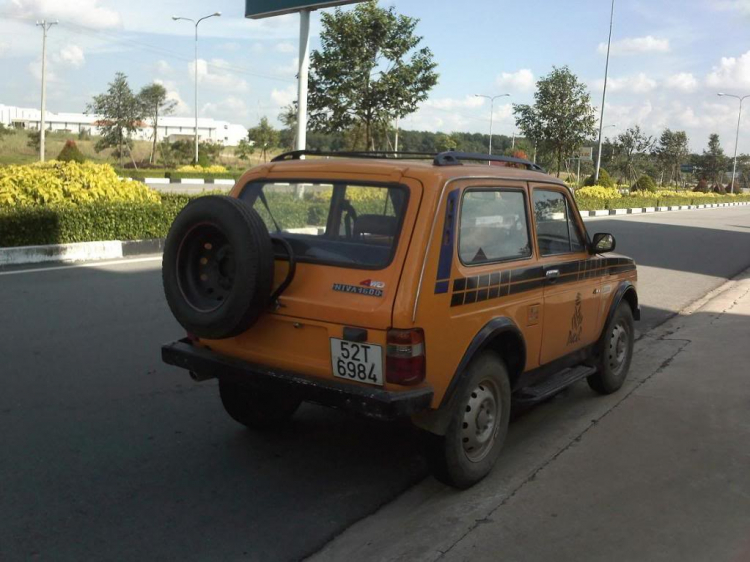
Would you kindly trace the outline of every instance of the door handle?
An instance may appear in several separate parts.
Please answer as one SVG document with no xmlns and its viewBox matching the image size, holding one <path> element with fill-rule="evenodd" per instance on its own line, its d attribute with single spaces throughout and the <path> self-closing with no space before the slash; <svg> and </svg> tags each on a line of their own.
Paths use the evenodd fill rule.
<svg viewBox="0 0 750 562">
<path fill-rule="evenodd" d="M 559 279 L 560 273 L 558 269 L 551 269 L 546 272 L 546 279 L 551 282 L 557 281 L 558 277 Z"/>
</svg>

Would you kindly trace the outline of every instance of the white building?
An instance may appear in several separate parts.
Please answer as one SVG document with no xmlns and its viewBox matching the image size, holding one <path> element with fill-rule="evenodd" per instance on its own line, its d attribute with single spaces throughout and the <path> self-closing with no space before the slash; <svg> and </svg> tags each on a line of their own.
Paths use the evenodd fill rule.
<svg viewBox="0 0 750 562">
<path fill-rule="evenodd" d="M 244 126 L 207 118 L 198 118 L 198 134 L 200 141 L 205 141 L 222 144 L 226 146 L 237 146 L 241 140 L 247 139 L 248 131 Z M 100 133 L 97 125 L 101 117 L 79 113 L 54 113 L 46 111 L 45 122 L 47 131 L 64 131 L 77 133 L 87 129 L 93 136 Z M 37 109 L 0 105 L 0 122 L 6 126 L 29 130 L 40 130 L 41 111 Z M 194 140 L 195 118 L 166 116 L 160 117 L 157 134 L 159 140 L 167 139 L 171 141 L 186 139 Z M 134 135 L 136 140 L 152 140 L 153 128 L 149 122 L 143 122 Z"/>
</svg>

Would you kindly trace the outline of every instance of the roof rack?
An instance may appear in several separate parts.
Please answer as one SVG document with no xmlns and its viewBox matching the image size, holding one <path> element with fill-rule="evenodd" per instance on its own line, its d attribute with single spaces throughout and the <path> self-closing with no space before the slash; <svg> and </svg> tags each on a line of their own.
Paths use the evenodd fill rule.
<svg viewBox="0 0 750 562">
<path fill-rule="evenodd" d="M 297 150 L 281 154 L 272 159 L 272 162 L 299 160 L 304 156 L 314 156 L 330 158 L 350 158 L 411 160 L 415 159 L 426 160 L 432 160 L 435 166 L 456 166 L 463 165 L 463 161 L 496 162 L 521 165 L 530 170 L 545 172 L 542 167 L 528 160 L 513 157 L 464 152 L 448 151 L 437 153 L 420 152 L 362 151 L 329 152 L 310 150 Z"/>
</svg>

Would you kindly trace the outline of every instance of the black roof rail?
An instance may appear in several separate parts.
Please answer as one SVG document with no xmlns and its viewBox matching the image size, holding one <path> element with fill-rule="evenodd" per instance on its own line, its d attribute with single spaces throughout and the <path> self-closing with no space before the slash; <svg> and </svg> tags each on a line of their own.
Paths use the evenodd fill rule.
<svg viewBox="0 0 750 562">
<path fill-rule="evenodd" d="M 280 154 L 273 158 L 270 162 L 276 162 L 296 160 L 300 160 L 302 156 L 314 156 L 332 158 L 359 158 L 382 159 L 422 159 L 429 160 L 435 158 L 435 153 L 419 152 L 405 152 L 401 151 L 397 152 L 389 151 L 344 151 L 330 152 L 314 150 L 296 150 Z"/>
<path fill-rule="evenodd" d="M 451 166 L 462 165 L 462 161 L 468 160 L 472 161 L 489 162 L 496 162 L 517 164 L 526 166 L 530 170 L 544 172 L 542 167 L 528 160 L 513 157 L 475 153 L 471 153 L 450 151 L 446 151 L 436 155 L 433 162 L 437 166 Z"/>
<path fill-rule="evenodd" d="M 426 152 L 360 151 L 352 151 L 330 152 L 314 150 L 296 150 L 280 154 L 270 161 L 277 162 L 300 160 L 304 156 L 313 156 L 329 158 L 348 158 L 409 160 L 410 159 L 432 160 L 435 166 L 454 166 L 463 165 L 463 161 L 496 162 L 522 165 L 532 171 L 546 172 L 542 167 L 528 160 L 513 157 L 451 151 L 442 152 L 437 154 Z"/>
</svg>

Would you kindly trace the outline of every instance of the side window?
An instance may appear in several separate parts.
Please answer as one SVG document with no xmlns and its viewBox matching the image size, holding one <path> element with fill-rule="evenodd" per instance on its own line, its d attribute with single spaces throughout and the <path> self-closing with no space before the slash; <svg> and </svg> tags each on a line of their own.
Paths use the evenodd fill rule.
<svg viewBox="0 0 750 562">
<path fill-rule="evenodd" d="M 539 189 L 535 189 L 533 196 L 537 238 L 540 254 L 544 256 L 568 253 L 581 252 L 585 249 L 580 232 L 575 221 L 570 215 L 570 208 L 564 195 L 559 192 Z"/>
<path fill-rule="evenodd" d="M 476 265 L 486 263 L 519 259 L 531 257 L 531 250 L 524 192 L 515 190 L 485 189 L 469 190 L 464 193 L 461 207 L 459 245 L 459 256 L 463 265 Z"/>
</svg>

